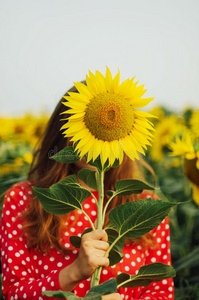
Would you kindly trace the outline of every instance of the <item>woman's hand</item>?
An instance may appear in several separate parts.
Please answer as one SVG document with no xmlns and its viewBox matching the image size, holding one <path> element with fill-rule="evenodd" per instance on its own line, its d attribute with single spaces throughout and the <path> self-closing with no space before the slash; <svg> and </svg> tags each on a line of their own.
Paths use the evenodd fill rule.
<svg viewBox="0 0 199 300">
<path fill-rule="evenodd" d="M 59 274 L 59 279 L 60 285 L 63 290 L 70 291 L 80 282 L 85 279 L 91 276 L 95 270 L 97 268 L 101 266 L 108 267 L 109 263 L 109 259 L 104 256 L 109 247 L 107 233 L 103 229 L 99 230 L 95 230 L 90 232 L 83 235 L 79 252 L 77 259 L 72 263 L 68 266 L 62 269 Z M 105 300 L 113 299 L 115 298 L 102 298 Z M 114 299 L 120 299 L 119 297 Z"/>
<path fill-rule="evenodd" d="M 118 293 L 114 293 L 110 294 L 102 296 L 102 300 L 122 300 L 122 298 L 120 294 Z"/>
<path fill-rule="evenodd" d="M 109 258 L 105 257 L 104 256 L 109 247 L 108 241 L 108 237 L 105 231 L 106 230 L 95 230 L 83 235 L 81 242 L 81 245 L 78 257 L 76 261 L 78 267 L 79 281 L 81 281 L 91 276 L 95 270 L 97 268 L 101 266 L 106 267 L 108 267 L 109 263 Z"/>
</svg>

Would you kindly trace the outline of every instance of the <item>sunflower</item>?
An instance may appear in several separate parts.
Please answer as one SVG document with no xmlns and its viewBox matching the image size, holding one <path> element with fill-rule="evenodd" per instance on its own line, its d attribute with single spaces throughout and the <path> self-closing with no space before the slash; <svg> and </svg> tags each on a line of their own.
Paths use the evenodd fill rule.
<svg viewBox="0 0 199 300">
<path fill-rule="evenodd" d="M 177 136 L 175 142 L 170 143 L 170 145 L 169 146 L 172 151 L 173 152 L 169 155 L 176 156 L 184 156 L 185 159 L 190 160 L 195 160 L 196 166 L 196 167 L 199 171 L 199 151 L 196 151 L 194 148 L 190 134 L 186 133 L 181 139 L 178 137 Z"/>
<path fill-rule="evenodd" d="M 183 156 L 184 158 L 184 173 L 188 179 L 190 181 L 193 188 L 193 199 L 198 206 L 199 204 L 199 151 L 197 151 L 194 147 L 193 142 L 191 138 L 191 133 L 186 133 L 181 137 L 183 138 L 176 137 L 176 138 L 175 142 L 170 143 L 169 147 L 172 151 L 170 155 L 175 156 Z"/>
<path fill-rule="evenodd" d="M 103 166 L 108 159 L 109 165 L 113 165 L 117 158 L 121 164 L 125 152 L 132 160 L 139 159 L 138 152 L 144 154 L 144 149 L 149 145 L 153 135 L 151 131 L 153 130 L 153 124 L 147 119 L 155 116 L 135 109 L 146 106 L 154 98 L 141 98 L 146 91 L 143 86 L 137 86 L 137 82 L 133 82 L 134 78 L 126 80 L 120 84 L 120 75 L 119 71 L 113 79 L 110 71 L 107 67 L 105 77 L 98 70 L 94 75 L 91 71 L 86 77 L 86 85 L 80 82 L 73 83 L 79 93 L 70 92 L 68 96 L 64 96 L 67 102 L 62 103 L 69 108 L 65 113 L 70 114 L 66 123 L 62 126 L 64 137 L 70 137 L 75 146 L 75 149 L 81 158 L 87 154 L 87 162 L 96 160 L 99 156 Z"/>
<path fill-rule="evenodd" d="M 170 115 L 172 116 L 165 117 L 157 124 L 155 128 L 156 130 L 154 137 L 153 144 L 150 150 L 150 152 L 152 159 L 156 161 L 160 161 L 164 158 L 165 154 L 165 151 L 167 154 L 168 150 L 168 146 L 176 135 L 177 134 L 182 131 L 183 127 L 179 122 L 179 119 L 174 115 Z"/>
<path fill-rule="evenodd" d="M 194 138 L 199 138 L 199 110 L 197 110 L 193 112 L 190 120 L 191 129 L 193 134 Z"/>
</svg>

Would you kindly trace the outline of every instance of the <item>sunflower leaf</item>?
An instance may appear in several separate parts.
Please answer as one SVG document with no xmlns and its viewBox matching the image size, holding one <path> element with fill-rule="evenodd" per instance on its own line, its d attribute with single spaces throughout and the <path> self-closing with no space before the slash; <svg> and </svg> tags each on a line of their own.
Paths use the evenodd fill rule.
<svg viewBox="0 0 199 300">
<path fill-rule="evenodd" d="M 84 300 L 82 299 L 89 300 L 101 300 L 103 295 L 109 294 L 111 293 L 115 293 L 117 289 L 116 279 L 114 278 L 111 279 L 99 285 L 92 287 L 89 291 L 84 298 L 79 297 L 70 292 L 60 291 L 62 290 L 56 291 L 46 291 L 42 293 L 42 295 L 59 299 L 65 299 L 67 298 L 69 300 Z"/>
<path fill-rule="evenodd" d="M 83 299 L 75 295 L 71 292 L 67 292 L 59 290 L 57 291 L 46 291 L 41 294 L 44 296 L 53 297 L 57 299 L 65 299 L 67 298 L 69 300 L 78 300 Z"/>
<path fill-rule="evenodd" d="M 146 265 L 141 267 L 137 275 L 130 275 L 126 273 L 122 273 L 118 275 L 116 279 L 118 288 L 119 287 L 124 287 L 122 288 L 128 287 L 135 288 L 133 287 L 144 286 L 148 286 L 151 282 L 156 281 L 160 281 L 164 279 L 175 277 L 176 273 L 172 266 L 167 265 L 160 263 L 154 263 L 152 264 Z"/>
<path fill-rule="evenodd" d="M 91 159 L 88 163 L 93 166 L 94 166 L 100 171 L 107 171 L 111 168 L 115 168 L 119 166 L 120 163 L 118 159 L 115 159 L 114 163 L 112 164 L 114 165 L 109 165 L 109 161 L 108 158 L 103 166 L 102 167 L 101 159 L 99 155 L 94 161 L 92 160 Z"/>
<path fill-rule="evenodd" d="M 115 187 L 115 195 L 120 195 L 122 196 L 134 194 L 138 194 L 142 192 L 144 190 L 154 190 L 155 188 L 139 180 L 133 179 L 124 179 L 126 180 L 121 180 L 116 182 Z M 108 196 L 113 194 L 113 191 L 107 191 Z"/>
<path fill-rule="evenodd" d="M 70 175 L 66 177 L 59 181 L 59 184 L 62 184 L 67 185 L 65 184 L 70 185 L 76 185 L 80 186 L 80 185 L 77 181 L 76 175 Z"/>
<path fill-rule="evenodd" d="M 100 156 L 99 156 L 94 160 L 95 161 L 91 160 L 87 162 L 92 166 L 96 167 L 99 171 L 105 171 L 108 166 L 109 162 L 108 164 L 108 159 L 105 163 L 103 167 L 101 161 Z"/>
<path fill-rule="evenodd" d="M 145 234 L 157 226 L 158 226 L 161 221 L 166 217 L 169 212 L 170 208 L 174 206 L 175 204 L 168 202 L 164 202 L 161 200 L 157 200 L 149 198 L 150 199 L 145 199 L 137 201 L 129 202 L 118 206 L 111 210 L 109 214 L 110 223 L 108 225 L 106 229 L 110 229 L 114 230 L 118 232 L 118 236 L 116 240 L 118 240 L 123 237 L 128 237 L 126 238 L 134 239 L 139 237 Z"/>
<path fill-rule="evenodd" d="M 89 169 L 81 169 L 78 173 L 78 178 L 81 180 L 88 186 L 92 189 L 95 190 L 97 190 L 96 173 L 96 171 Z"/>
<path fill-rule="evenodd" d="M 81 237 L 79 236 L 70 236 L 69 240 L 70 238 L 70 243 L 71 243 L 73 247 L 74 245 L 74 247 L 79 249 L 81 245 Z"/>
<path fill-rule="evenodd" d="M 113 247 L 109 253 L 109 258 L 110 266 L 114 265 L 121 261 L 121 260 L 123 257 L 122 251 L 124 246 L 125 238 L 124 236 L 123 238 L 119 239 L 119 240 Z M 106 229 L 106 230 L 108 237 L 108 242 L 111 246 L 118 236 L 118 232 L 112 229 Z"/>
<path fill-rule="evenodd" d="M 80 158 L 76 151 L 74 150 L 73 146 L 70 146 L 66 147 L 54 155 L 49 158 L 53 159 L 56 160 L 56 161 L 64 163 L 69 164 L 77 162 L 77 161 L 81 159 Z"/>
<path fill-rule="evenodd" d="M 90 295 L 94 293 L 100 294 L 101 296 L 104 295 L 112 293 L 115 293 L 117 289 L 116 279 L 114 278 L 112 278 L 99 285 L 92 287 L 85 297 L 83 298 L 89 300 L 89 299 L 93 299 L 94 298 L 89 298 Z M 87 297 L 88 295 L 88 299 Z"/>
<path fill-rule="evenodd" d="M 91 194 L 89 191 L 81 187 L 74 184 L 70 185 L 71 184 L 65 184 L 61 183 L 57 182 L 59 183 L 54 184 L 49 188 L 41 188 L 33 187 L 33 191 L 34 191 L 36 197 L 38 198 L 42 205 L 44 209 L 45 210 L 50 213 L 57 215 L 61 215 L 66 214 L 76 209 L 78 209 L 82 210 L 82 204 Z"/>
</svg>

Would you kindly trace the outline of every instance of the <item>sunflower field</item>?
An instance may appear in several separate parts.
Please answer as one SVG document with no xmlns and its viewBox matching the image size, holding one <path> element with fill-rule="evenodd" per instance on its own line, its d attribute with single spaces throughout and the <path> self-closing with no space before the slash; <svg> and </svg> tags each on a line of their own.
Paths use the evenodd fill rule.
<svg viewBox="0 0 199 300">
<path fill-rule="evenodd" d="M 173 265 L 178 275 L 174 278 L 175 288 L 175 300 L 199 299 L 199 110 L 188 108 L 182 112 L 177 114 L 163 107 L 155 107 L 149 112 L 159 118 L 155 119 L 155 134 L 152 145 L 147 151 L 145 159 L 155 172 L 155 178 L 158 196 L 163 199 L 178 203 L 170 213 L 169 217 L 171 232 L 171 252 Z M 32 153 L 35 146 L 44 129 L 48 119 L 48 115 L 42 115 L 38 117 L 27 113 L 24 117 L 16 118 L 0 117 L 0 149 L 1 153 L 0 160 L 0 210 L 1 212 L 4 194 L 9 187 L 15 183 L 26 179 L 27 174 L 32 160 Z M 154 179 L 150 172 L 146 169 L 146 179 L 149 183 L 154 184 Z"/>
</svg>

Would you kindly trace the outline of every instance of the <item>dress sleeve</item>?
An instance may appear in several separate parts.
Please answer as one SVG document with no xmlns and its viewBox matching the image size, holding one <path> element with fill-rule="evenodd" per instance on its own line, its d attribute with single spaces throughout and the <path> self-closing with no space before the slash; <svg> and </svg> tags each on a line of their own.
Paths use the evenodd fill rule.
<svg viewBox="0 0 199 300">
<path fill-rule="evenodd" d="M 26 184 L 13 187 L 8 191 L 5 197 L 2 214 L 0 232 L 2 267 L 3 291 L 4 299 L 8 300 L 21 299 L 40 299 L 38 300 L 47 299 L 47 297 L 42 296 L 42 292 L 46 290 L 59 290 L 60 288 L 58 276 L 59 276 L 58 270 L 52 270 L 45 278 L 37 278 L 35 275 L 35 271 L 31 259 L 30 252 L 26 244 L 26 239 L 24 235 L 22 235 L 22 222 L 21 213 L 25 210 L 28 201 L 32 196 L 31 187 Z"/>
<path fill-rule="evenodd" d="M 160 224 L 160 225 L 153 230 L 154 242 L 155 245 L 153 249 L 151 247 L 146 253 L 146 260 L 145 264 L 147 265 L 152 263 L 159 262 L 169 265 L 171 265 L 170 244 L 170 233 L 168 221 L 166 217 Z M 165 279 L 159 282 L 153 282 L 147 287 L 142 287 L 141 292 L 139 299 L 148 300 L 174 300 L 174 291 L 173 278 L 169 279 Z M 137 300 L 134 297 L 133 300 Z"/>
</svg>

